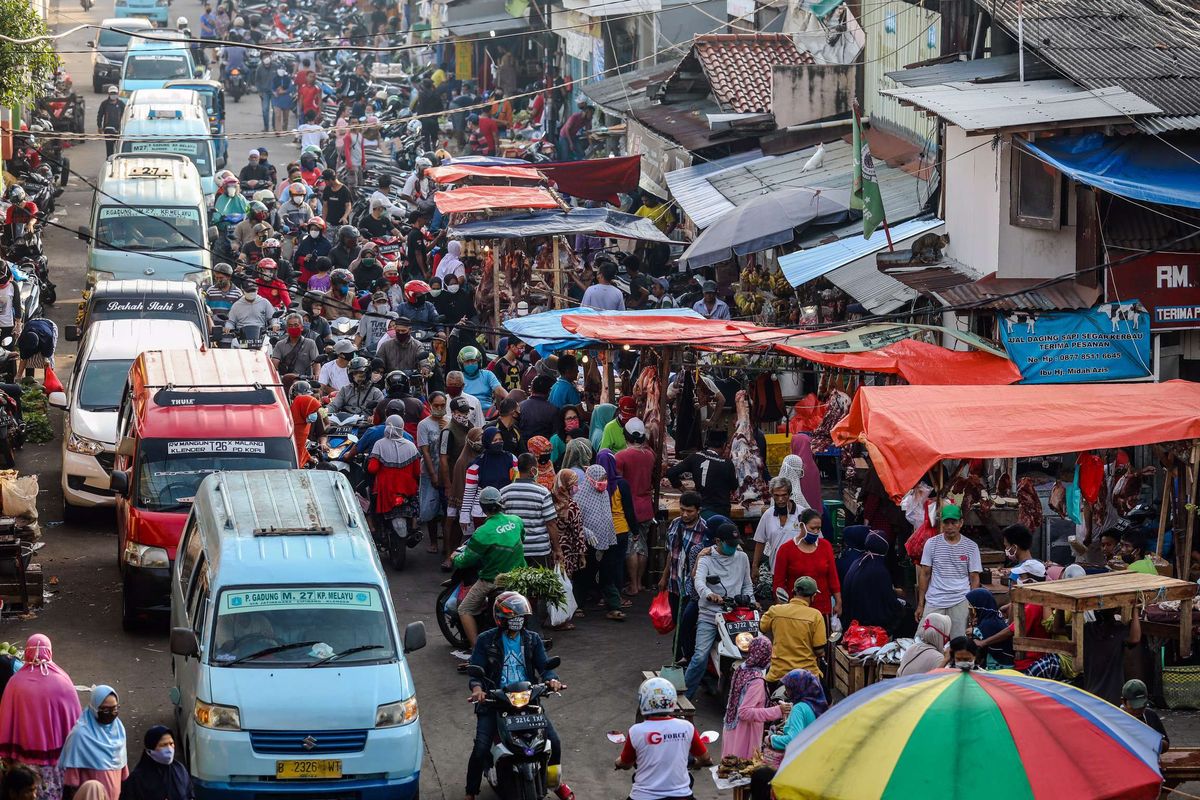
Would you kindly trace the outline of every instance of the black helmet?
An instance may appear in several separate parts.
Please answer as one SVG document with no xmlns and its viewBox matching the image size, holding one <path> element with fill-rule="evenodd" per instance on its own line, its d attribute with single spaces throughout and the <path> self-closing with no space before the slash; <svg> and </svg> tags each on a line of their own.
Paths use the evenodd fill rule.
<svg viewBox="0 0 1200 800">
<path fill-rule="evenodd" d="M 402 370 L 393 370 L 386 375 L 385 380 L 385 391 L 390 396 L 403 396 L 409 394 L 411 389 L 411 381 L 409 375 Z"/>
<path fill-rule="evenodd" d="M 7 286 L 12 277 L 12 274 L 10 266 L 8 262 L 0 260 L 0 287 Z"/>
<path fill-rule="evenodd" d="M 337 238 L 340 243 L 348 239 L 358 240 L 360 234 L 357 228 L 351 225 L 343 225 L 339 227 L 337 234 Z"/>
<path fill-rule="evenodd" d="M 347 374 L 350 376 L 357 374 L 365 375 L 369 367 L 370 363 L 365 357 L 357 356 L 351 359 L 347 367 Z"/>
<path fill-rule="evenodd" d="M 296 380 L 291 387 L 291 396 L 294 398 L 304 395 L 311 395 L 313 391 L 311 384 L 307 380 Z"/>
</svg>

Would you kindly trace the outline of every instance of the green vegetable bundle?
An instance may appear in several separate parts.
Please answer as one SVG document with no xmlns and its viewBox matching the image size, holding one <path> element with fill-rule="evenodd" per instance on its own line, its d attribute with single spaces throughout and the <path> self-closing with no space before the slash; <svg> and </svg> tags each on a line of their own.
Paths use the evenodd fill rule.
<svg viewBox="0 0 1200 800">
<path fill-rule="evenodd" d="M 497 576 L 497 585 L 505 590 L 516 591 L 532 601 L 535 598 L 545 601 L 548 605 L 565 605 L 566 599 L 562 584 L 554 571 L 541 567 L 523 567 Z"/>
</svg>

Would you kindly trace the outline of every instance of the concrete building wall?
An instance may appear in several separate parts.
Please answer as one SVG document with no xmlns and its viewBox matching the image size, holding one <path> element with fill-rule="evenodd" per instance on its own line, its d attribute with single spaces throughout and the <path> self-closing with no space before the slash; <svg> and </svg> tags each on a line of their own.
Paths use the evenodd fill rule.
<svg viewBox="0 0 1200 800">
<path fill-rule="evenodd" d="M 772 69 L 772 108 L 777 126 L 781 128 L 789 126 L 830 119 L 844 119 L 850 115 L 857 79 L 857 67 L 853 65 L 775 65 Z"/>
</svg>

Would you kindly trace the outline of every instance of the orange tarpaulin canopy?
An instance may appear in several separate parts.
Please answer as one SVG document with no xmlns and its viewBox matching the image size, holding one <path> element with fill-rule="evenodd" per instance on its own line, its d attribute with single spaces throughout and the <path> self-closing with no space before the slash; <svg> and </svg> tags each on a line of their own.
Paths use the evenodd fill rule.
<svg viewBox="0 0 1200 800">
<path fill-rule="evenodd" d="M 547 189 L 539 187 L 482 186 L 465 186 L 449 191 L 439 191 L 435 193 L 434 200 L 439 210 L 445 214 L 460 212 L 509 209 L 560 209 L 561 205 Z"/>
<path fill-rule="evenodd" d="M 779 344 L 774 347 L 777 352 L 798 356 L 823 365 L 859 371 L 898 375 L 912 385 L 1005 385 L 1017 382 L 1022 377 L 1019 369 L 1012 361 L 983 351 L 956 351 L 913 339 L 905 339 L 874 350 L 859 352 L 823 352 L 790 344 Z"/>
<path fill-rule="evenodd" d="M 1152 444 L 1200 437 L 1200 383 L 1172 381 L 1164 383 L 977 386 L 907 386 L 861 387 L 855 395 L 849 414 L 832 430 L 835 443 L 864 442 L 883 487 L 897 500 L 942 459 L 981 458 L 1010 458 Z"/>
<path fill-rule="evenodd" d="M 528 166 L 507 165 L 485 166 L 466 164 L 452 164 L 428 169 L 425 174 L 436 183 L 441 184 L 457 183 L 470 178 L 481 178 L 523 180 L 536 183 L 546 181 L 546 177 L 535 168 Z"/>
</svg>

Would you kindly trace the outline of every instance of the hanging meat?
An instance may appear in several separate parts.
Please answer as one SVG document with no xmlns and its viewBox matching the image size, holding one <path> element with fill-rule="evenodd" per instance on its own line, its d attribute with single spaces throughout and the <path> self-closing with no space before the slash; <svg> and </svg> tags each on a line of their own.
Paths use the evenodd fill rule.
<svg viewBox="0 0 1200 800">
<path fill-rule="evenodd" d="M 739 484 L 736 494 L 737 500 L 747 507 L 752 503 L 766 497 L 766 488 L 762 480 L 763 456 L 759 451 L 750 417 L 750 406 L 748 394 L 745 390 L 739 390 L 735 396 L 736 424 L 730 452 Z"/>
<path fill-rule="evenodd" d="M 1012 490 L 1012 477 L 1008 472 L 1004 472 L 999 478 L 996 485 L 996 493 L 998 496 L 1007 497 L 1011 496 Z"/>
<path fill-rule="evenodd" d="M 1066 499 L 1066 489 L 1065 485 L 1061 480 L 1057 480 L 1052 488 L 1048 501 L 1049 508 L 1061 517 L 1067 518 Z"/>
<path fill-rule="evenodd" d="M 638 400 L 638 416 L 643 421 L 650 446 L 656 448 L 661 439 L 663 428 L 663 421 L 660 415 L 661 389 L 658 379 L 658 372 L 656 366 L 648 366 L 642 369 L 634 386 L 632 395 Z"/>
<path fill-rule="evenodd" d="M 825 402 L 826 412 L 820 424 L 814 432 L 811 438 L 811 448 L 814 453 L 825 452 L 833 446 L 831 431 L 848 413 L 851 405 L 851 397 L 844 392 L 836 388 L 831 390 Z"/>
<path fill-rule="evenodd" d="M 1124 467 L 1125 471 L 1118 476 L 1113 484 L 1112 493 L 1112 503 L 1119 514 L 1124 515 L 1139 503 L 1141 493 L 1142 481 L 1140 474 L 1130 471 L 1128 467 Z"/>
<path fill-rule="evenodd" d="M 1027 476 L 1020 479 L 1017 488 L 1018 514 L 1018 522 L 1033 531 L 1040 529 L 1044 518 L 1041 501 L 1032 479 Z"/>
</svg>

